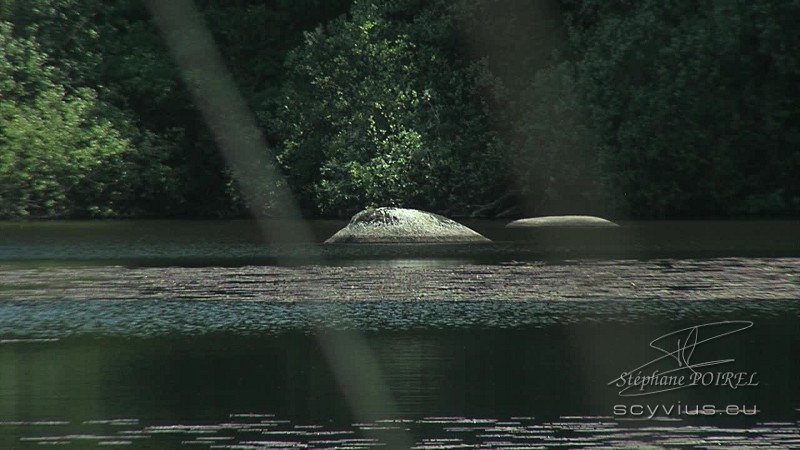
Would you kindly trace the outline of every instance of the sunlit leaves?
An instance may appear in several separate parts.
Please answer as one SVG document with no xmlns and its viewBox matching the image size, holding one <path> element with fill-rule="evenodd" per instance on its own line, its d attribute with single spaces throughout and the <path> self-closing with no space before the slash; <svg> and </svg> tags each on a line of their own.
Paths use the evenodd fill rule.
<svg viewBox="0 0 800 450">
<path fill-rule="evenodd" d="M 86 216 L 101 216 L 113 213 L 115 195 L 111 190 L 121 157 L 130 150 L 130 145 L 108 120 L 102 119 L 95 93 L 83 87 L 68 95 L 62 86 L 54 81 L 54 70 L 45 64 L 46 58 L 33 40 L 14 38 L 10 24 L 0 22 L 0 83 L 4 88 L 0 97 L 0 217 L 53 216 L 75 215 Z"/>
<path fill-rule="evenodd" d="M 442 40 L 452 38 L 446 31 L 451 19 L 440 2 L 406 11 L 412 22 L 387 19 L 398 7 L 392 2 L 359 1 L 354 4 L 350 18 L 342 18 L 308 33 L 303 46 L 290 53 L 287 64 L 290 75 L 285 91 L 284 104 L 275 126 L 284 133 L 279 160 L 307 208 L 327 214 L 348 215 L 366 206 L 390 205 L 464 211 L 469 203 L 482 200 L 494 186 L 489 179 L 497 161 L 487 154 L 492 133 L 488 128 L 478 93 L 478 71 L 470 64 L 442 51 Z M 433 15 L 427 8 L 439 8 Z"/>
</svg>

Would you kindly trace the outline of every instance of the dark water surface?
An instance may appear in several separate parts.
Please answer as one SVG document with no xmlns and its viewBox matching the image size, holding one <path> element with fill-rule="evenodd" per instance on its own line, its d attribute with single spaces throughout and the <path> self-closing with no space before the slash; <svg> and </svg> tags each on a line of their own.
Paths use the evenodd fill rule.
<svg viewBox="0 0 800 450">
<path fill-rule="evenodd" d="M 470 224 L 498 242 L 468 246 L 322 246 L 315 242 L 271 242 L 252 221 L 226 222 L 0 223 L 0 449 L 56 448 L 217 449 L 320 448 L 800 448 L 800 228 L 796 222 L 710 222 L 634 223 L 612 230 L 510 234 L 494 221 Z M 626 390 L 621 374 L 650 375 L 654 372 L 698 378 L 695 386 L 679 383 Z M 320 243 L 343 223 L 321 221 L 311 229 Z"/>
<path fill-rule="evenodd" d="M 779 257 L 800 256 L 800 221 L 715 222 L 711 221 L 632 222 L 615 229 L 544 230 L 524 231 L 503 228 L 506 222 L 490 221 L 462 221 L 495 242 L 488 244 L 446 245 L 319 245 L 347 223 L 343 221 L 315 221 L 309 229 L 310 242 L 289 242 L 277 240 L 254 221 L 237 220 L 233 221 L 105 221 L 77 222 L 0 222 L 0 262 L 35 265 L 89 264 L 139 266 L 224 266 L 325 263 L 338 265 L 401 259 L 486 263 L 552 260 L 575 258 L 639 258 Z M 276 221 L 293 228 L 295 223 Z"/>
</svg>

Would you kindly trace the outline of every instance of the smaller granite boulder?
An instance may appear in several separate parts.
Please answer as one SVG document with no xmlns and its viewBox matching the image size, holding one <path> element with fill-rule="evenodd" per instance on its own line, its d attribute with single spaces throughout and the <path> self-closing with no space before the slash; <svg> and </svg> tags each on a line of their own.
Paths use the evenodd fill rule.
<svg viewBox="0 0 800 450">
<path fill-rule="evenodd" d="M 443 216 L 418 210 L 388 207 L 383 207 L 374 209 L 366 209 L 354 215 L 347 226 L 336 233 L 324 243 L 447 243 L 490 242 L 487 238 L 469 228 Z"/>
<path fill-rule="evenodd" d="M 549 216 L 521 219 L 513 221 L 506 225 L 507 228 L 533 228 L 556 227 L 618 227 L 618 224 L 595 216 L 571 215 L 565 216 Z"/>
</svg>

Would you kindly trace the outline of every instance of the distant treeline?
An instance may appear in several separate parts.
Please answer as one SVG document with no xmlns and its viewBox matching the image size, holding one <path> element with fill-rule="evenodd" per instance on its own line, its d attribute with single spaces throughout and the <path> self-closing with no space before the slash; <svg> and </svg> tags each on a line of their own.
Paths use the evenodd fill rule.
<svg viewBox="0 0 800 450">
<path fill-rule="evenodd" d="M 240 91 L 254 114 L 302 212 L 309 217 L 346 217 L 368 205 L 397 205 L 461 216 L 496 216 L 586 213 L 637 218 L 796 217 L 800 211 L 800 2 L 789 0 L 531 0 L 195 0 Z M 191 77 L 180 73 L 143 2 L 125 0 L 0 0 L 0 218 L 51 217 L 238 217 L 255 212 L 281 216 L 273 205 L 247 205 L 186 86 Z"/>
</svg>

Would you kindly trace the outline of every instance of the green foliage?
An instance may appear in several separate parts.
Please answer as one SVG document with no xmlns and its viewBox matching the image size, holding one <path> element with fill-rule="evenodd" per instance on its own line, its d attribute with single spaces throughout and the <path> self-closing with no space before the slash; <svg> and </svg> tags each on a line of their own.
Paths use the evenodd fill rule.
<svg viewBox="0 0 800 450">
<path fill-rule="evenodd" d="M 197 2 L 217 43 L 221 48 L 229 68 L 239 84 L 245 98 L 254 109 L 271 108 L 277 100 L 284 71 L 284 60 L 288 52 L 303 42 L 303 32 L 346 12 L 352 0 L 242 0 L 221 2 L 210 0 Z"/>
<path fill-rule="evenodd" d="M 483 68 L 441 50 L 451 36 L 451 17 L 444 2 L 382 2 L 356 1 L 348 18 L 341 18 L 306 34 L 304 45 L 290 53 L 287 61 L 288 73 L 283 105 L 271 122 L 282 137 L 279 159 L 305 208 L 331 215 L 348 215 L 366 206 L 393 205 L 463 213 L 471 205 L 484 200 L 496 187 L 493 178 L 500 154 L 487 123 L 488 112 L 478 95 L 486 74 Z M 395 14 L 403 14 L 404 20 L 389 20 Z"/>
<path fill-rule="evenodd" d="M 579 84 L 586 97 L 600 141 L 598 149 L 609 186 L 615 191 L 622 207 L 637 217 L 663 217 L 725 215 L 749 213 L 797 213 L 800 202 L 800 104 L 800 70 L 797 53 L 800 32 L 794 24 L 800 17 L 800 3 L 789 1 L 719 1 L 688 2 L 655 0 L 640 2 L 583 1 L 572 11 L 572 35 L 578 57 Z"/>
<path fill-rule="evenodd" d="M 0 110 L 0 217 L 51 216 L 102 216 L 111 214 L 119 195 L 113 188 L 115 177 L 121 173 L 118 161 L 130 148 L 129 143 L 107 120 L 103 119 L 95 93 L 88 89 L 79 89 L 67 95 L 62 86 L 53 81 L 53 69 L 45 65 L 46 58 L 34 41 L 13 37 L 11 24 L 0 22 Z"/>
<path fill-rule="evenodd" d="M 0 12 L 0 17 L 13 23 L 15 35 L 23 39 L 34 39 L 42 50 L 58 81 L 69 88 L 87 86 L 86 78 L 102 60 L 103 55 L 97 51 L 100 37 L 100 31 L 103 26 L 98 15 L 101 10 L 89 0 L 4 0 Z"/>
<path fill-rule="evenodd" d="M 307 215 L 347 216 L 368 205 L 399 205 L 455 214 L 489 210 L 513 197 L 527 213 L 606 213 L 608 207 L 637 218 L 800 214 L 800 27 L 800 4 L 793 0 L 705 0 L 701 1 L 557 0 L 512 3 L 505 0 L 197 0 L 197 4 L 233 76 L 276 151 L 290 185 Z M 125 0 L 1 0 L 0 11 L 0 217 L 111 216 L 237 216 L 269 205 L 246 205 L 144 4 Z"/>
<path fill-rule="evenodd" d="M 44 80 L 60 86 L 66 99 L 83 98 L 86 92 L 93 92 L 95 109 L 136 149 L 104 163 L 111 172 L 117 173 L 109 214 L 128 216 L 227 216 L 244 214 L 245 209 L 238 190 L 203 119 L 196 109 L 181 76 L 143 3 L 124 0 L 8 0 L 0 2 L 0 15 L 13 23 L 15 39 L 36 41 L 38 64 L 49 71 Z M 276 100 L 283 72 L 282 61 L 287 51 L 302 40 L 302 31 L 344 11 L 349 2 L 345 0 L 322 1 L 314 0 L 238 0 L 234 2 L 197 2 L 216 38 L 236 80 L 253 108 L 271 109 Z M 14 62 L 18 84 L 41 82 L 31 69 L 20 65 L 34 60 L 17 58 Z M 79 214 L 80 206 L 76 205 L 57 214 Z M 46 207 L 36 215 L 56 214 Z M 32 86 L 27 91 L 37 92 L 43 89 Z M 98 196 L 112 195 L 105 191 L 97 191 Z M 57 120 L 51 115 L 42 119 Z M 0 77 L 0 84 L 9 81 Z M 2 151 L 13 152 L 9 146 Z"/>
<path fill-rule="evenodd" d="M 509 172 L 514 174 L 513 180 L 521 198 L 523 210 L 536 214 L 554 214 L 595 213 L 604 212 L 601 205 L 602 195 L 597 164 L 597 158 L 594 152 L 595 136 L 575 82 L 574 65 L 568 62 L 562 62 L 538 71 L 522 94 L 515 109 L 515 119 L 509 133 Z"/>
</svg>

